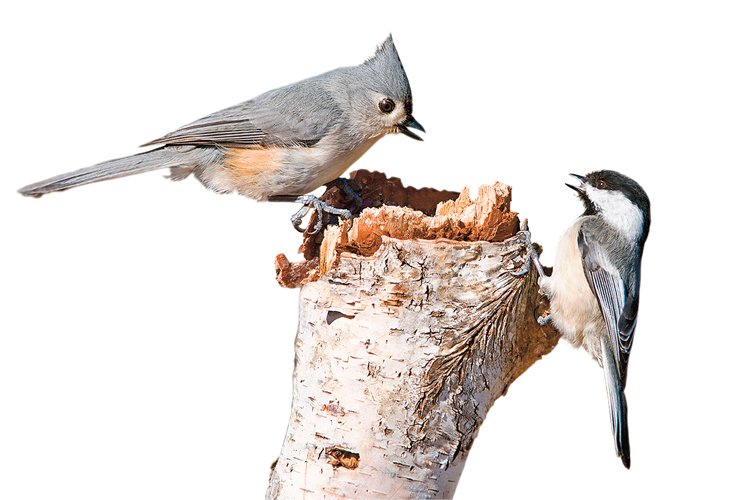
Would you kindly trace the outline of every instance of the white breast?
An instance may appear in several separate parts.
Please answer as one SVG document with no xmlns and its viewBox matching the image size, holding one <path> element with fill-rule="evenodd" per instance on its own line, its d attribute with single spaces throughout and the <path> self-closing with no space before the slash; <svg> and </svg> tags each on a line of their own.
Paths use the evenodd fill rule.
<svg viewBox="0 0 750 500">
<path fill-rule="evenodd" d="M 559 243 L 552 276 L 544 279 L 542 283 L 543 289 L 550 299 L 550 311 L 553 324 L 566 340 L 576 347 L 582 346 L 596 358 L 601 358 L 598 345 L 603 325 L 598 304 L 585 276 L 577 240 L 582 221 L 580 218 L 565 232 Z"/>
</svg>

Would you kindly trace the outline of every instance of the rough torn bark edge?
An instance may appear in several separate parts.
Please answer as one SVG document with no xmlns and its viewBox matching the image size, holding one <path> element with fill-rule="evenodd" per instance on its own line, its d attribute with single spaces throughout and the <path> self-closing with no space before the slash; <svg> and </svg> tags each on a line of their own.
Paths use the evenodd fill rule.
<svg viewBox="0 0 750 500">
<path fill-rule="evenodd" d="M 277 280 L 282 286 L 294 288 L 318 279 L 336 264 L 339 255 L 343 252 L 351 252 L 361 255 L 372 255 L 380 246 L 383 236 L 405 240 L 418 238 L 423 239 L 445 238 L 457 241 L 501 241 L 515 234 L 519 228 L 517 213 L 510 211 L 511 187 L 499 182 L 488 186 L 480 186 L 476 201 L 471 199 L 468 188 L 464 188 L 462 192 L 440 191 L 428 188 L 403 187 L 399 179 L 387 178 L 382 173 L 360 170 L 351 174 L 356 183 L 365 185 L 368 189 L 365 193 L 372 193 L 380 186 L 387 194 L 377 198 L 378 208 L 364 208 L 353 221 L 344 221 L 339 225 L 329 226 L 324 235 L 305 233 L 301 250 L 305 260 L 291 263 L 284 254 L 279 254 L 276 259 Z M 335 187 L 327 191 L 322 198 L 326 201 L 341 206 L 341 195 Z M 389 205 L 394 200 L 405 200 L 410 206 Z M 364 200 L 371 204 L 375 195 L 369 194 Z M 314 226 L 315 218 L 310 220 L 309 228 Z"/>
</svg>

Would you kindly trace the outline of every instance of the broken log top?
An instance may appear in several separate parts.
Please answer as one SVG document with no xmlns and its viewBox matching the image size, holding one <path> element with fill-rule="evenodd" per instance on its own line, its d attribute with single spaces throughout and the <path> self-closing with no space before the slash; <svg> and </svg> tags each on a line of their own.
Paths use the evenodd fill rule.
<svg viewBox="0 0 750 500">
<path fill-rule="evenodd" d="M 352 183 L 358 186 L 366 207 L 355 219 L 327 228 L 323 237 L 306 233 L 301 250 L 306 261 L 291 263 L 282 253 L 276 258 L 277 279 L 282 286 L 295 287 L 316 280 L 335 266 L 343 252 L 364 256 L 372 256 L 381 247 L 384 237 L 401 240 L 424 239 L 429 240 L 444 239 L 456 241 L 482 241 L 497 242 L 505 240 L 519 231 L 519 221 L 516 213 L 510 210 L 511 187 L 501 183 L 481 186 L 476 200 L 471 199 L 467 187 L 461 193 L 424 188 L 404 187 L 398 178 L 386 178 L 383 173 L 359 170 L 351 174 Z M 337 206 L 345 205 L 344 195 L 334 186 L 323 194 L 322 199 Z M 311 219 L 309 228 L 316 222 Z"/>
<path fill-rule="evenodd" d="M 431 216 L 408 207 L 385 205 L 364 210 L 356 219 L 329 226 L 319 240 L 307 235 L 307 252 L 314 250 L 315 256 L 301 264 L 291 264 L 281 255 L 277 260 L 279 281 L 286 286 L 301 286 L 291 414 L 280 456 L 272 468 L 267 498 L 451 498 L 479 428 L 496 399 L 506 393 L 511 383 L 558 342 L 559 334 L 535 321 L 539 298 L 536 269 L 528 264 L 532 245 L 528 231 L 520 231 L 517 215 L 510 210 L 511 187 L 499 183 L 481 187 L 474 201 L 465 189 L 461 194 L 428 190 L 434 201 Z M 421 190 L 400 187 L 418 201 Z"/>
</svg>

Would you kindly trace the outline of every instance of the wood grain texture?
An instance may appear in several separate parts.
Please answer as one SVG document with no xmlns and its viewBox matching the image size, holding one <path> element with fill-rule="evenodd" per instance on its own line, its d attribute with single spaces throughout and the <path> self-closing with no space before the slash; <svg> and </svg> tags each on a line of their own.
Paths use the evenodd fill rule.
<svg viewBox="0 0 750 500">
<path fill-rule="evenodd" d="M 517 215 L 510 211 L 510 188 L 499 183 L 480 188 L 477 200 L 471 200 L 465 190 L 456 200 L 437 205 L 434 217 L 403 207 L 386 206 L 366 209 L 356 220 L 327 228 L 320 249 L 315 276 L 301 284 L 298 331 L 295 346 L 294 394 L 289 425 L 280 456 L 271 472 L 267 498 L 298 498 L 308 495 L 317 498 L 451 498 L 474 440 L 490 407 L 527 368 L 556 345 L 558 333 L 535 322 L 540 300 L 536 271 L 527 264 L 532 243 L 527 231 L 519 231 Z"/>
</svg>

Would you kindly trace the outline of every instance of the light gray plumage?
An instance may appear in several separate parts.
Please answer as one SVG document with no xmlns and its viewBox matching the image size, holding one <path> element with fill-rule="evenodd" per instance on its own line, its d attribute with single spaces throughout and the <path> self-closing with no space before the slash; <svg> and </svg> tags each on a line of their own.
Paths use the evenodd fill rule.
<svg viewBox="0 0 750 500">
<path fill-rule="evenodd" d="M 580 186 L 567 185 L 578 193 L 586 207 L 585 211 L 564 234 L 560 242 L 552 276 L 541 278 L 542 289 L 550 299 L 550 320 L 562 335 L 576 347 L 583 346 L 603 368 L 609 403 L 611 421 L 617 454 L 626 467 L 630 468 L 630 450 L 625 389 L 628 364 L 638 312 L 642 253 L 650 228 L 650 202 L 644 190 L 633 180 L 617 172 L 605 170 L 576 177 L 582 182 Z"/>
<path fill-rule="evenodd" d="M 336 179 L 377 141 L 386 134 L 399 132 L 421 141 L 408 127 L 424 130 L 412 116 L 412 99 L 410 85 L 390 35 L 372 57 L 358 66 L 341 68 L 267 92 L 253 99 L 209 115 L 143 146 L 163 145 L 157 149 L 131 156 L 108 161 L 26 186 L 18 191 L 23 195 L 37 196 L 86 184 L 163 168 L 171 168 L 171 179 L 180 180 L 193 173 L 206 187 L 221 193 L 236 192 L 257 200 L 302 195 Z"/>
<path fill-rule="evenodd" d="M 59 175 L 25 187 L 19 191 L 23 194 L 29 196 L 40 196 L 46 193 L 65 190 L 74 187 L 94 182 L 103 181 L 165 168 L 192 168 L 196 165 L 213 163 L 221 155 L 220 151 L 214 148 L 203 148 L 192 146 L 167 146 L 135 155 L 107 161 L 75 171 Z"/>
</svg>

